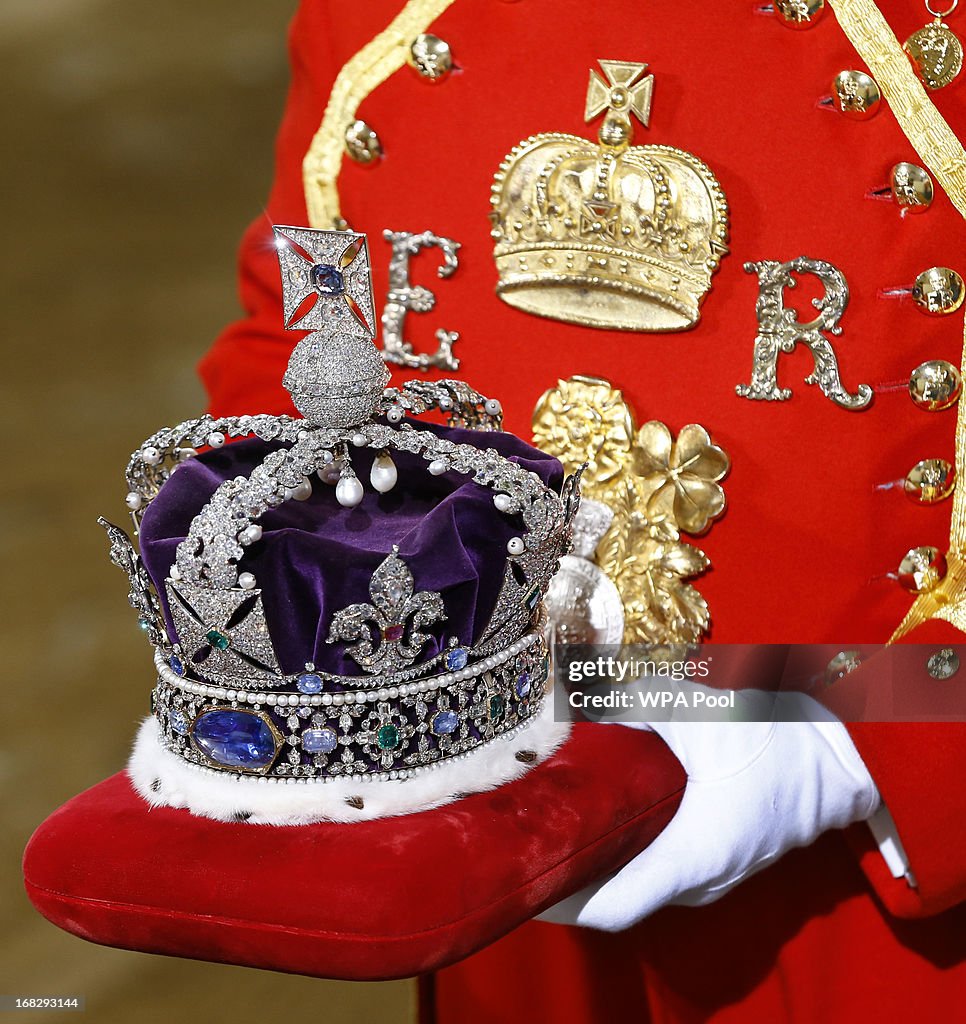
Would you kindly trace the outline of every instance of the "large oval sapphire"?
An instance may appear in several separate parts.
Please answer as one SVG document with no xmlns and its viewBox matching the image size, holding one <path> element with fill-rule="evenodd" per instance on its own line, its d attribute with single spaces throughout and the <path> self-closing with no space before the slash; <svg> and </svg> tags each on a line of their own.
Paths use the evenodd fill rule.
<svg viewBox="0 0 966 1024">
<path fill-rule="evenodd" d="M 197 747 L 213 761 L 226 767 L 257 769 L 266 767 L 274 761 L 277 750 L 275 738 L 269 726 L 260 716 L 250 712 L 231 710 L 217 710 L 204 713 L 197 718 L 192 727 L 192 738 Z"/>
</svg>

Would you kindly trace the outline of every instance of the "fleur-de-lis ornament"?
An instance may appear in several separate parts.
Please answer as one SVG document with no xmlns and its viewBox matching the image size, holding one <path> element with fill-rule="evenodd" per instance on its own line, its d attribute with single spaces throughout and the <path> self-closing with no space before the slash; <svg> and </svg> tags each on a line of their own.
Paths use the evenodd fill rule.
<svg viewBox="0 0 966 1024">
<path fill-rule="evenodd" d="M 414 579 L 409 569 L 398 555 L 398 547 L 394 545 L 392 553 L 377 567 L 370 580 L 369 591 L 372 603 L 357 603 L 340 610 L 333 618 L 327 642 L 359 640 L 347 653 L 369 674 L 388 673 L 411 666 L 431 636 L 419 630 L 446 619 L 443 601 L 439 594 L 427 591 L 414 592 Z M 377 635 L 373 638 L 373 625 Z"/>
</svg>

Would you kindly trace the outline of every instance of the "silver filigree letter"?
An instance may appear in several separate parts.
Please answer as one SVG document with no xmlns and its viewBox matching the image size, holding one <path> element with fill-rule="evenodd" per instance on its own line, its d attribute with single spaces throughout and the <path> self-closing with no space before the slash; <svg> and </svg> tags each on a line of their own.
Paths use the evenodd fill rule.
<svg viewBox="0 0 966 1024">
<path fill-rule="evenodd" d="M 758 276 L 759 296 L 755 306 L 760 331 L 755 340 L 751 383 L 736 386 L 738 396 L 759 400 L 784 401 L 791 398 L 791 389 L 779 387 L 777 381 L 777 362 L 781 352 L 791 352 L 799 341 L 810 349 L 816 368 L 804 379 L 807 384 L 816 384 L 831 401 L 845 409 L 858 410 L 867 407 L 872 398 L 872 388 L 861 383 L 854 395 L 842 386 L 836 354 L 824 332 L 839 336 L 843 329 L 838 325 L 849 300 L 848 284 L 842 272 L 828 262 L 800 257 L 787 262 L 765 260 L 745 263 L 745 270 Z M 784 305 L 784 289 L 796 286 L 792 274 L 811 273 L 820 279 L 825 290 L 823 297 L 812 300 L 819 316 L 805 324 L 799 322 L 795 311 Z"/>
<path fill-rule="evenodd" d="M 453 346 L 459 336 L 458 332 L 438 328 L 435 333 L 438 343 L 436 352 L 415 354 L 412 344 L 403 338 L 406 315 L 410 311 L 426 313 L 434 309 L 436 297 L 428 288 L 412 284 L 409 277 L 410 259 L 422 249 L 435 246 L 442 251 L 444 263 L 436 272 L 441 279 L 451 276 L 458 267 L 457 251 L 461 245 L 448 238 L 438 236 L 428 231 L 418 234 L 386 230 L 383 237 L 393 246 L 389 267 L 389 292 L 382 316 L 383 338 L 383 358 L 390 363 L 420 369 L 435 367 L 446 370 L 457 370 L 460 361 L 452 355 Z"/>
</svg>

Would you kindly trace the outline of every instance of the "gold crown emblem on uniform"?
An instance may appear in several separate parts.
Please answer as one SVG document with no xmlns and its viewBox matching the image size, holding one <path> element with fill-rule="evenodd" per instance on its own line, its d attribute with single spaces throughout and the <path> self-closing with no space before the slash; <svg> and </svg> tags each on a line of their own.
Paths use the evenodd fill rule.
<svg viewBox="0 0 966 1024">
<path fill-rule="evenodd" d="M 591 69 L 585 114 L 588 123 L 606 110 L 598 143 L 565 133 L 541 133 L 524 140 L 506 156 L 495 177 L 491 198 L 495 261 L 499 276 L 497 294 L 507 303 L 526 312 L 593 327 L 642 331 L 686 330 L 699 320 L 699 306 L 711 283 L 711 277 L 728 249 L 728 210 L 726 197 L 709 167 L 689 153 L 664 145 L 631 146 L 631 115 L 648 124 L 654 80 L 646 64 L 600 60 L 607 81 Z"/>
</svg>

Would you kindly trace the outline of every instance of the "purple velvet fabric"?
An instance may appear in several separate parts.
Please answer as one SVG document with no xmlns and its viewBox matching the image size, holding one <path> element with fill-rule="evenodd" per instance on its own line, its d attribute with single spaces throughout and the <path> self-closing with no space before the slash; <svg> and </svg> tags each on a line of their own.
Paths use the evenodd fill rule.
<svg viewBox="0 0 966 1024">
<path fill-rule="evenodd" d="M 351 603 L 370 602 L 369 579 L 395 543 L 414 577 L 415 589 L 441 593 L 448 619 L 436 625 L 418 660 L 425 661 L 447 646 L 451 637 L 470 647 L 485 631 L 504 577 L 507 540 L 522 531 L 521 517 L 502 514 L 495 510 L 492 491 L 459 474 L 429 475 L 426 461 L 407 453 L 391 452 L 400 477 L 394 490 L 381 496 L 368 483 L 373 452 L 352 449 L 353 465 L 366 490 L 361 505 L 349 510 L 336 503 L 335 488 L 313 477 L 313 496 L 306 502 L 290 501 L 259 518 L 264 538 L 247 549 L 240 568 L 256 575 L 263 598 L 269 630 L 282 672 L 299 673 L 308 661 L 324 672 L 352 675 L 363 674 L 342 643 L 325 642 L 333 615 Z M 248 439 L 205 453 L 179 467 L 144 513 L 140 535 L 142 557 L 163 602 L 170 636 L 174 639 L 164 586 L 178 544 L 185 537 L 192 519 L 224 480 L 247 475 L 279 444 Z M 485 433 L 419 423 L 418 428 L 445 435 L 455 442 L 490 447 L 539 474 L 543 480 L 559 491 L 564 473 L 558 461 L 507 433 Z"/>
</svg>

